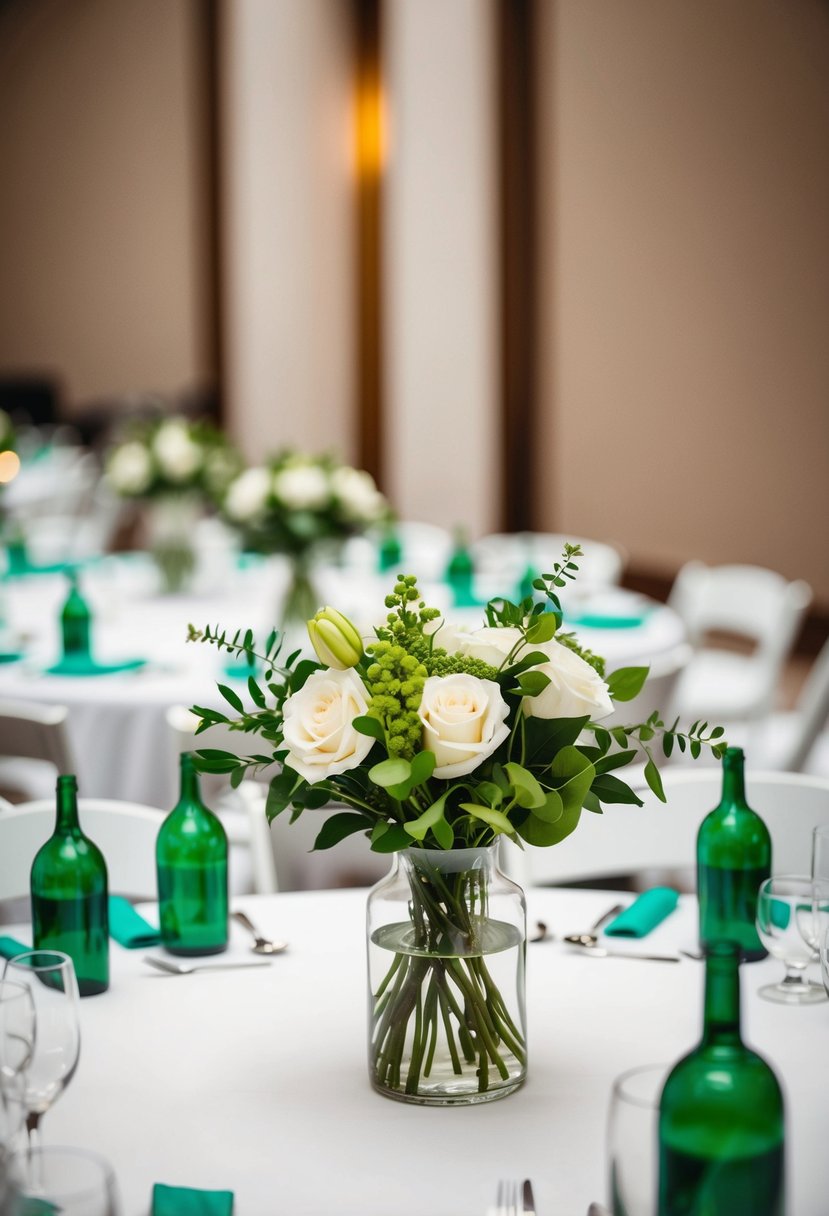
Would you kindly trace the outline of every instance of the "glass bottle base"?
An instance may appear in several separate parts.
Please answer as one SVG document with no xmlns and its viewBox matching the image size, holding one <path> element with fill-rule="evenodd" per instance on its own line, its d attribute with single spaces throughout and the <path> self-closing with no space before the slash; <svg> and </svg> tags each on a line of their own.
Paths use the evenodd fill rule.
<svg viewBox="0 0 829 1216">
<path fill-rule="evenodd" d="M 162 941 L 162 946 L 168 953 L 182 957 L 199 957 L 213 955 L 221 953 L 227 950 L 227 942 L 217 945 L 204 947 L 190 948 L 165 943 Z"/>
</svg>

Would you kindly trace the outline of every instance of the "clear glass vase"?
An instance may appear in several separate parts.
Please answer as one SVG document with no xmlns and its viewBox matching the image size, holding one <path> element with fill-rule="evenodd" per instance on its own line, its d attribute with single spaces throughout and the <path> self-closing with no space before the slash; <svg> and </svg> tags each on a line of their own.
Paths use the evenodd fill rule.
<svg viewBox="0 0 829 1216">
<path fill-rule="evenodd" d="M 526 1073 L 525 959 L 526 943 L 526 906 L 522 890 L 497 867 L 498 843 L 486 847 L 443 851 L 412 848 L 396 853 L 391 873 L 373 888 L 368 898 L 367 921 L 369 998 L 369 1068 L 371 1083 L 378 1092 L 398 1100 L 427 1105 L 484 1103 L 510 1094 L 523 1083 Z"/>
<path fill-rule="evenodd" d="M 201 504 L 197 496 L 183 492 L 179 494 L 165 494 L 147 502 L 145 520 L 148 547 L 159 572 L 163 592 L 173 594 L 187 589 L 192 580 L 196 566 L 196 554 L 193 542 L 195 527 L 203 512 Z"/>
</svg>

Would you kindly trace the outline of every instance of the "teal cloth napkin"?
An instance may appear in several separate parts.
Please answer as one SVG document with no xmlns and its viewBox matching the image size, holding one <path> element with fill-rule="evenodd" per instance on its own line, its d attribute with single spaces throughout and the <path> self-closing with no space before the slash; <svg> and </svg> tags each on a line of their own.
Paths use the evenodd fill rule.
<svg viewBox="0 0 829 1216">
<path fill-rule="evenodd" d="M 63 1210 L 56 1204 L 48 1200 L 42 1198 L 27 1196 L 23 1196 L 19 1202 L 19 1206 L 14 1209 L 18 1216 L 51 1216 Z"/>
<path fill-rule="evenodd" d="M 0 664 L 9 663 L 19 661 L 23 657 L 22 652 L 10 651 L 0 651 Z"/>
<path fill-rule="evenodd" d="M 174 1187 L 157 1183 L 153 1185 L 151 1216 L 232 1216 L 234 1196 L 232 1191 L 209 1191 L 183 1187 Z"/>
<path fill-rule="evenodd" d="M 77 656 L 64 656 L 54 665 L 46 669 L 46 674 L 72 676 L 93 676 L 109 674 L 137 669 L 145 665 L 146 659 L 132 659 L 114 663 L 104 664 L 99 663 L 90 656 L 79 655 Z"/>
<path fill-rule="evenodd" d="M 122 946 L 131 949 L 155 945 L 161 942 L 160 930 L 149 924 L 126 899 L 120 896 L 110 896 L 108 902 L 109 928 L 110 935 Z"/>
<path fill-rule="evenodd" d="M 587 628 L 624 629 L 641 627 L 646 619 L 646 614 L 634 614 L 628 615 L 593 613 L 585 613 L 574 615 L 565 615 L 565 621 L 566 625 L 581 626 Z"/>
<path fill-rule="evenodd" d="M 21 953 L 29 951 L 32 949 L 31 945 L 24 944 L 9 936 L 0 936 L 0 956 L 9 959 Z"/>
<path fill-rule="evenodd" d="M 676 908 L 679 896 L 674 889 L 663 887 L 655 887 L 640 895 L 634 902 L 605 927 L 603 931 L 605 935 L 638 938 L 644 937 L 665 919 Z"/>
</svg>

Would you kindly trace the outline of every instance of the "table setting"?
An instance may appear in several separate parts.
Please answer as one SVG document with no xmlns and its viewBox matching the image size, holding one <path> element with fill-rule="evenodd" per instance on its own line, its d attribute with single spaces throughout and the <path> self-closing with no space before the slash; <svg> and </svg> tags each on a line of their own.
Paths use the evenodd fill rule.
<svg viewBox="0 0 829 1216">
<path fill-rule="evenodd" d="M 773 875 L 770 834 L 747 800 L 743 755 L 714 723 L 666 724 L 656 711 L 644 721 L 601 725 L 619 705 L 635 701 L 648 675 L 645 666 L 613 668 L 566 630 L 559 592 L 577 577 L 581 550 L 570 544 L 521 601 L 490 600 L 478 630 L 448 620 L 422 597 L 415 575 L 398 575 L 370 641 L 337 606 L 322 607 L 307 622 L 308 647 L 286 654 L 278 631 L 258 640 L 252 628 L 189 624 L 194 651 L 245 664 L 251 674 L 238 687 L 218 682 L 219 704 L 192 706 L 200 721 L 192 750 L 180 754 L 179 799 L 155 833 L 155 901 L 132 907 L 108 889 L 106 860 L 79 821 L 76 777 L 59 776 L 55 832 L 37 851 L 30 877 L 32 923 L 0 936 L 0 1089 L 22 1096 L 30 1145 L 10 1158 L 27 1164 L 22 1186 L 51 1202 L 33 1172 L 40 1113 L 24 1095 L 38 1057 L 37 1034 L 9 1030 L 20 971 L 69 966 L 85 1077 L 81 1103 L 77 1052 L 49 1100 L 49 1125 L 109 1161 L 123 1199 L 99 1210 L 104 1216 L 172 1210 L 168 1187 L 198 1193 L 208 1210 L 265 1213 L 277 1202 L 298 1211 L 488 1211 L 550 1211 L 583 1212 L 606 1201 L 614 1216 L 676 1216 L 696 1212 L 818 1215 L 820 1084 L 813 1067 L 829 1006 L 829 882 L 818 828 L 811 876 Z M 641 756 L 648 790 L 665 802 L 658 761 L 675 748 L 722 763 L 722 801 L 702 819 L 696 846 L 698 899 L 665 886 L 634 892 L 524 888 L 502 867 L 503 847 L 551 848 L 577 830 L 582 815 L 610 814 L 614 803 L 643 804 L 623 771 Z M 234 786 L 268 772 L 267 818 L 330 807 L 314 846 L 326 850 L 359 831 L 389 863 L 389 873 L 371 888 L 229 899 L 227 833 L 201 797 L 199 774 L 225 775 Z M 622 1075 L 646 1067 L 662 1078 L 643 1103 L 652 1130 L 617 1157 L 614 1110 L 622 1101 Z M 248 747 L 236 751 L 199 746 L 199 731 L 220 725 L 243 734 Z M 782 961 L 796 972 L 782 983 L 816 990 L 815 1001 L 770 999 Z M 313 1170 L 313 1149 L 324 1151 L 325 1171 Z M 637 1152 L 648 1168 L 627 1180 Z"/>
</svg>

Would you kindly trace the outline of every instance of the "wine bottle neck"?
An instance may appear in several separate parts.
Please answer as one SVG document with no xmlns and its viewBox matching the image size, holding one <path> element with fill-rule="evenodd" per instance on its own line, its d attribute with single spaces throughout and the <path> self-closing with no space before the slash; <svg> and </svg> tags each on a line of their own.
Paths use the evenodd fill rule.
<svg viewBox="0 0 829 1216">
<path fill-rule="evenodd" d="M 703 1046 L 719 1045 L 737 1045 L 741 1043 L 740 1015 L 739 961 L 736 947 L 732 952 L 720 954 L 716 946 L 710 950 L 706 960 L 704 1012 Z"/>
<path fill-rule="evenodd" d="M 726 750 L 723 762 L 722 804 L 731 804 L 746 805 L 744 770 L 744 758 L 741 750 L 736 748 Z"/>
<path fill-rule="evenodd" d="M 201 803 L 199 780 L 198 775 L 193 765 L 191 757 L 184 753 L 181 758 L 180 793 L 180 803 Z"/>
<path fill-rule="evenodd" d="M 63 832 L 80 831 L 77 798 L 77 782 L 73 776 L 59 776 L 57 786 L 57 797 L 56 832 Z"/>
</svg>

